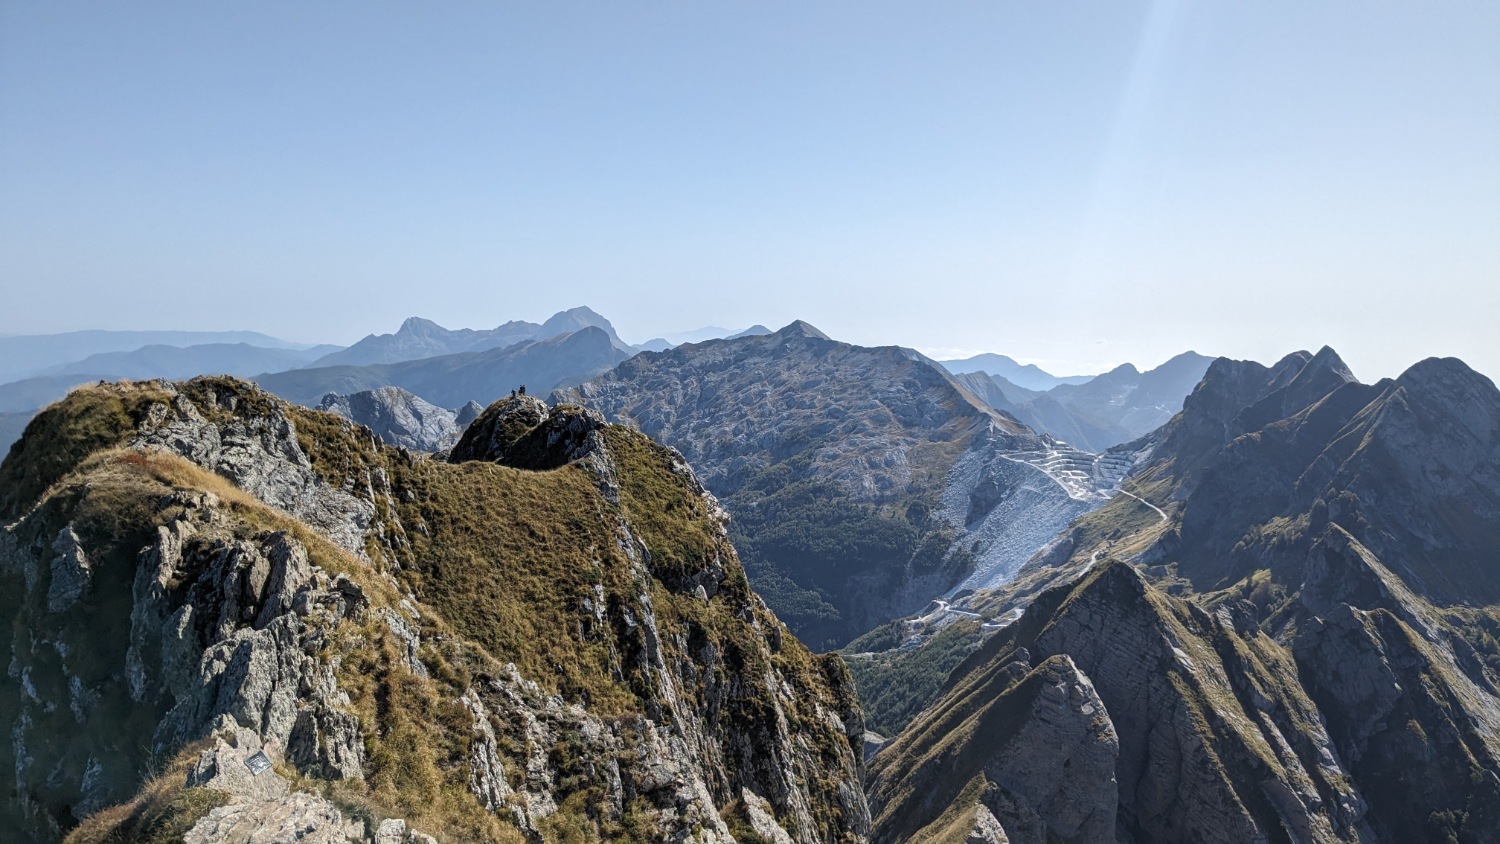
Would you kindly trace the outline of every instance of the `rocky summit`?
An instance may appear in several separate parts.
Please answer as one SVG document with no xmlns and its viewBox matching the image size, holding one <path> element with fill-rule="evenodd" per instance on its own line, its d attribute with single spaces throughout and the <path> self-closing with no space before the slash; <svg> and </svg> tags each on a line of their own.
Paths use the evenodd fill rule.
<svg viewBox="0 0 1500 844">
<path fill-rule="evenodd" d="M 384 445 L 368 430 L 334 414 L 290 406 L 246 382 L 207 379 L 85 387 L 39 415 L 0 467 L 0 605 L 12 622 L 0 711 L 9 739 L 0 746 L 0 768 L 16 777 L 0 800 L 5 841 L 368 842 L 694 841 L 857 842 L 867 837 L 859 707 L 842 662 L 808 652 L 752 592 L 724 528 L 724 512 L 676 452 L 579 408 L 508 399 L 480 413 L 448 463 Z"/>
<path fill-rule="evenodd" d="M 872 762 L 869 792 L 876 816 L 874 841 L 1491 841 L 1500 839 L 1500 615 L 1495 591 L 1500 524 L 1500 393 L 1489 380 L 1452 358 L 1421 361 L 1397 379 L 1360 385 L 1331 349 L 1292 355 L 1273 366 L 1216 360 L 1177 418 L 1149 438 L 1150 457 L 1118 498 L 1084 517 L 1005 588 L 972 596 L 963 605 L 986 622 L 963 629 L 973 643 L 932 700 Z"/>
<path fill-rule="evenodd" d="M 797 634 L 816 646 L 836 646 L 888 620 L 914 611 L 955 587 L 1001 583 L 1072 519 L 1098 506 L 1135 457 L 1123 453 L 1107 459 L 1068 447 L 984 406 L 934 362 L 899 347 L 865 348 L 837 342 L 799 320 L 772 334 L 715 340 L 637 356 L 556 398 L 586 406 L 681 450 L 733 516 L 731 531 L 756 588 Z"/>
<path fill-rule="evenodd" d="M 398 387 L 383 387 L 375 390 L 363 391 L 344 396 L 332 393 L 325 395 L 318 407 L 370 428 L 386 444 L 424 452 L 444 451 L 456 444 L 464 429 L 479 413 L 467 404 L 460 412 L 438 407 Z"/>
</svg>

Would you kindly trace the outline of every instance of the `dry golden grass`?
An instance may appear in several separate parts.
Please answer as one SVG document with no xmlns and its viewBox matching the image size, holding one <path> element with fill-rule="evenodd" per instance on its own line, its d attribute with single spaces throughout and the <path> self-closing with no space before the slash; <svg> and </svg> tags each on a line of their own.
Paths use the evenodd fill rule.
<svg viewBox="0 0 1500 844">
<path fill-rule="evenodd" d="M 128 602 L 136 553 L 162 525 L 183 513 L 172 492 L 210 493 L 218 499 L 217 539 L 262 540 L 269 531 L 285 531 L 305 546 L 313 563 L 329 574 L 348 574 L 379 610 L 398 611 L 408 596 L 420 604 L 425 678 L 407 669 L 405 648 L 376 612 L 329 628 L 321 657 L 333 663 L 366 739 L 365 777 L 334 783 L 292 776 L 297 788 L 320 793 L 367 823 L 398 816 L 443 841 L 522 841 L 507 811 L 486 812 L 468 791 L 472 718 L 457 699 L 483 675 L 496 676 L 512 662 L 523 676 L 604 718 L 641 713 L 658 680 L 617 651 L 631 647 L 609 624 L 596 628 L 583 601 L 603 598 L 613 617 L 626 610 L 641 619 L 647 597 L 654 604 L 668 663 L 691 663 L 703 642 L 715 646 L 723 685 L 737 690 L 721 716 L 750 730 L 771 716 L 776 690 L 755 683 L 774 667 L 793 689 L 785 714 L 815 753 L 827 757 L 847 741 L 814 712 L 820 706 L 837 712 L 851 705 L 852 685 L 837 657 L 817 657 L 788 635 L 773 653 L 745 619 L 751 611 L 764 629 L 778 622 L 755 605 L 744 573 L 703 500 L 673 471 L 670 453 L 638 434 L 611 427 L 606 437 L 623 485 L 619 509 L 604 499 L 591 475 L 575 466 L 530 472 L 483 463 L 455 465 L 406 457 L 371 440 L 367 431 L 328 414 L 284 406 L 250 385 L 208 378 L 178 387 L 210 421 L 277 410 L 290 416 L 316 471 L 331 485 L 374 498 L 377 523 L 364 560 L 200 466 L 169 453 L 123 448 L 151 403 L 171 399 L 162 385 L 86 388 L 47 414 L 30 448 L 3 468 L 18 484 L 2 504 L 18 510 L 41 501 L 61 519 L 83 518 L 96 536 L 118 535 L 118 599 Z M 580 778 L 559 790 L 560 811 L 545 822 L 544 838 L 561 841 L 651 841 L 659 837 L 646 806 L 631 804 L 619 818 L 602 816 L 602 784 Z M 145 823 L 208 811 L 219 796 L 181 788 L 182 772 L 174 767 L 126 804 L 106 810 L 79 828 L 77 841 L 114 841 Z M 682 579 L 699 575 L 712 560 L 723 566 L 724 578 L 708 603 L 683 590 Z M 650 552 L 639 564 L 622 551 L 621 517 Z M 389 497 L 370 484 L 381 475 L 389 481 Z M 507 771 L 518 771 L 519 758 L 506 758 Z"/>
<path fill-rule="evenodd" d="M 70 832 L 63 844 L 167 844 L 181 841 L 183 834 L 214 808 L 228 802 L 227 795 L 204 788 L 186 788 L 186 776 L 201 751 L 209 744 L 205 741 L 184 747 L 161 773 L 150 778 L 132 800 L 96 813 Z"/>
<path fill-rule="evenodd" d="M 8 520 L 14 518 L 92 453 L 120 445 L 135 428 L 149 405 L 169 400 L 170 396 L 157 382 L 132 383 L 123 382 L 117 385 L 80 387 L 36 417 L 0 466 L 0 519 Z"/>
</svg>

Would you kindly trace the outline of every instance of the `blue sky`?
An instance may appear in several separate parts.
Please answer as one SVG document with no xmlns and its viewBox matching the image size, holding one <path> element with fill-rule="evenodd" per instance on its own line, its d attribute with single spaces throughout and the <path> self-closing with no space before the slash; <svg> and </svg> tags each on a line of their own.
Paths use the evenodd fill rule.
<svg viewBox="0 0 1500 844">
<path fill-rule="evenodd" d="M 1478 3 L 477 3 L 263 3 L 248 4 L 0 3 L 0 334 L 96 328 L 247 328 L 305 341 L 349 342 L 416 313 L 451 326 L 485 327 L 588 303 L 633 340 L 707 324 L 776 326 L 802 317 L 842 340 L 912 345 L 933 353 L 995 350 L 1060 371 L 1094 371 L 1127 360 L 1150 366 L 1183 349 L 1261 359 L 1331 343 L 1366 380 L 1393 374 L 1425 355 L 1458 355 L 1494 377 L 1500 364 L 1500 3 Z"/>
</svg>

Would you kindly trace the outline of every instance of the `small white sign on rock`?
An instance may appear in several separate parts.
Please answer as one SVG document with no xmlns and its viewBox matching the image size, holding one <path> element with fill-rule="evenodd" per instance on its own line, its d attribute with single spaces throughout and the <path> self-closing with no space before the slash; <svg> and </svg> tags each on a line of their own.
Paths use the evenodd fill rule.
<svg viewBox="0 0 1500 844">
<path fill-rule="evenodd" d="M 257 752 L 245 759 L 245 765 L 253 774 L 258 776 L 273 767 L 271 761 L 263 752 Z"/>
</svg>

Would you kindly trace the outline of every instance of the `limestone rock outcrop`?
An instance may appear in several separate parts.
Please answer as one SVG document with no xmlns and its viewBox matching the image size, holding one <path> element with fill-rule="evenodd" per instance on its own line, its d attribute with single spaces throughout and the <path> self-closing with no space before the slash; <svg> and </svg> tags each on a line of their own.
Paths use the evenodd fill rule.
<svg viewBox="0 0 1500 844">
<path fill-rule="evenodd" d="M 0 804 L 0 820 L 20 841 L 54 842 L 85 817 L 73 840 L 97 841 L 170 815 L 187 824 L 184 841 L 270 841 L 299 830 L 327 841 L 549 841 L 575 837 L 730 843 L 745 832 L 801 844 L 864 840 L 870 820 L 861 784 L 863 720 L 843 663 L 807 652 L 750 590 L 725 532 L 725 514 L 677 453 L 579 408 L 518 404 L 531 418 L 491 408 L 475 422 L 496 452 L 453 463 L 416 457 L 333 415 L 291 407 L 240 381 L 202 380 L 88 387 L 49 411 L 0 469 L 0 609 L 14 619 L 0 709 L 10 740 L 0 746 L 0 764 L 17 779 Z M 163 759 L 176 774 L 146 782 Z"/>
<path fill-rule="evenodd" d="M 461 435 L 465 423 L 460 423 L 457 412 L 436 406 L 398 387 L 388 386 L 346 395 L 331 393 L 324 396 L 318 407 L 370 428 L 386 444 L 420 452 L 436 452 L 451 448 Z"/>
</svg>

